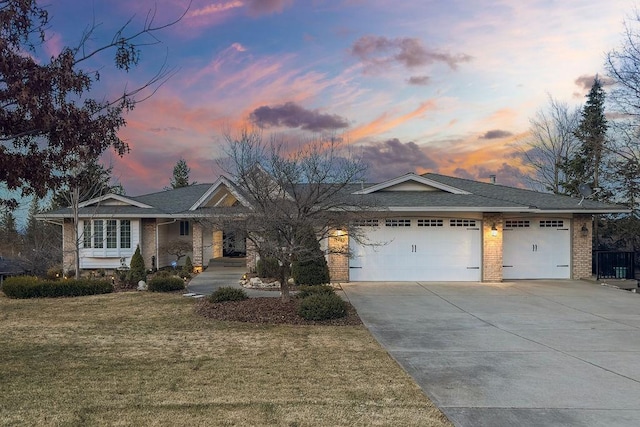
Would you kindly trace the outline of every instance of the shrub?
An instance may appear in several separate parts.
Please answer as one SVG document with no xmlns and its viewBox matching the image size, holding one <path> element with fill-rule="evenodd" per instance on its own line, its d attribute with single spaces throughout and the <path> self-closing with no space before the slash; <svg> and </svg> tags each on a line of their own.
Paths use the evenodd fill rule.
<svg viewBox="0 0 640 427">
<path fill-rule="evenodd" d="M 109 281 L 101 280 L 75 279 L 56 281 L 47 280 L 40 281 L 32 277 L 25 276 L 21 277 L 8 278 L 3 285 L 3 291 L 9 298 L 21 298 L 68 297 L 101 294 L 109 293 L 113 291 L 113 286 Z"/>
<path fill-rule="evenodd" d="M 297 292 L 296 296 L 301 299 L 303 299 L 313 295 L 322 294 L 335 294 L 335 290 L 331 286 L 325 285 L 315 285 L 313 286 L 301 286 L 297 288 Z"/>
<path fill-rule="evenodd" d="M 47 270 L 46 275 L 46 279 L 51 280 L 59 280 L 63 278 L 64 274 L 63 270 L 61 267 L 57 266 L 58 267 L 52 267 Z"/>
<path fill-rule="evenodd" d="M 164 278 L 175 277 L 175 274 L 172 272 L 174 271 L 164 270 L 160 270 L 155 273 L 154 278 Z"/>
<path fill-rule="evenodd" d="M 298 314 L 303 318 L 307 320 L 324 320 L 342 317 L 346 316 L 347 310 L 346 304 L 337 294 L 323 293 L 319 293 L 303 299 L 302 300 L 298 308 Z"/>
<path fill-rule="evenodd" d="M 180 290 L 183 290 L 185 287 L 184 281 L 178 277 L 155 277 L 150 280 L 148 284 L 148 290 L 154 292 L 168 292 Z"/>
<path fill-rule="evenodd" d="M 188 255 L 185 260 L 185 263 L 182 269 L 183 269 L 183 274 L 190 275 L 193 271 L 193 264 L 190 257 Z"/>
<path fill-rule="evenodd" d="M 142 256 L 140 250 L 139 245 L 131 259 L 130 268 L 127 279 L 130 284 L 135 285 L 142 280 L 146 280 L 146 269 L 144 264 L 144 260 Z"/>
<path fill-rule="evenodd" d="M 291 270 L 291 275 L 297 285 L 318 285 L 325 284 L 330 282 L 329 269 L 323 252 L 320 247 L 317 237 L 312 227 L 302 227 L 297 234 L 297 239 L 301 246 L 301 250 L 298 254 L 299 259 L 292 263 Z"/>
<path fill-rule="evenodd" d="M 291 274 L 296 284 L 303 285 L 310 285 L 310 286 L 326 284 L 330 282 L 329 270 L 325 257 L 320 257 L 312 260 L 301 262 L 296 262 L 292 263 Z"/>
<path fill-rule="evenodd" d="M 260 278 L 274 278 L 279 277 L 279 272 L 280 266 L 278 260 L 274 258 L 262 258 L 257 261 L 256 268 L 256 272 Z"/>
<path fill-rule="evenodd" d="M 244 289 L 229 287 L 221 287 L 211 294 L 208 300 L 213 303 L 229 301 L 239 301 L 248 299 L 248 296 Z"/>
</svg>

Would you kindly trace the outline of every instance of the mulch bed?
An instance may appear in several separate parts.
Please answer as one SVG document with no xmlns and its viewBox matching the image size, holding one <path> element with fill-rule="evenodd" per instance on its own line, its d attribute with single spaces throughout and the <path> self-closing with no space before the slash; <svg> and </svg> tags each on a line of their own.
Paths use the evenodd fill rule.
<svg viewBox="0 0 640 427">
<path fill-rule="evenodd" d="M 362 323 L 356 311 L 351 304 L 347 302 L 347 315 L 341 318 L 318 321 L 309 321 L 304 319 L 297 314 L 297 308 L 301 300 L 294 297 L 287 303 L 282 302 L 280 298 L 270 297 L 258 297 L 240 301 L 232 301 L 217 303 L 212 303 L 204 299 L 197 303 L 196 312 L 203 316 L 217 320 L 226 321 L 235 321 L 252 323 L 271 324 L 314 325 L 328 325 L 339 326 L 358 325 Z"/>
</svg>

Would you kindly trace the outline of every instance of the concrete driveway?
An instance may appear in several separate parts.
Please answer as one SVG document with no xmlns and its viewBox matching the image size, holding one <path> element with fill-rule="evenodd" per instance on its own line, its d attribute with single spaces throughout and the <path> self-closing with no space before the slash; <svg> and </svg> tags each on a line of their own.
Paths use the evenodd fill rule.
<svg viewBox="0 0 640 427">
<path fill-rule="evenodd" d="M 498 284 L 474 283 L 343 283 L 345 293 L 370 331 L 455 425 L 462 426 L 640 426 L 640 295 L 581 281 L 518 281 Z"/>
</svg>

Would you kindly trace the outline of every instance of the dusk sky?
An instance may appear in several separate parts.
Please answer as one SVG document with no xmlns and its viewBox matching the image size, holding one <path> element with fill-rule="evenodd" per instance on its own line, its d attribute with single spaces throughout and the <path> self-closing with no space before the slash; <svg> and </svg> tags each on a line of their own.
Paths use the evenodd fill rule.
<svg viewBox="0 0 640 427">
<path fill-rule="evenodd" d="M 421 0 L 410 1 L 360 0 L 194 0 L 184 19 L 157 35 L 162 43 L 143 49 L 141 65 L 128 74 L 108 75 L 106 64 L 101 84 L 109 90 L 121 91 L 125 82 L 130 88 L 145 81 L 166 61 L 177 73 L 151 97 L 126 116 L 128 124 L 120 134 L 131 147 L 131 153 L 120 159 L 109 152 L 105 159 L 114 165 L 114 173 L 131 196 L 159 190 L 168 185 L 175 162 L 182 156 L 191 168 L 191 178 L 199 182 L 213 182 L 220 173 L 213 160 L 221 155 L 222 135 L 249 123 L 259 123 L 266 132 L 304 140 L 328 133 L 337 134 L 370 163 L 369 181 L 375 181 L 410 172 L 433 172 L 485 180 L 496 173 L 500 183 L 515 184 L 513 169 L 521 167 L 515 146 L 527 133 L 529 118 L 546 105 L 548 95 L 575 105 L 582 103 L 596 73 L 604 74 L 604 55 L 622 42 L 623 20 L 633 12 L 634 2 L 618 0 L 601 1 Z M 140 28 L 149 9 L 157 5 L 156 22 L 161 25 L 181 15 L 189 1 L 179 0 L 141 1 L 119 0 L 101 1 L 56 0 L 48 3 L 51 20 L 47 50 L 53 54 L 65 45 L 76 45 L 84 29 L 94 20 L 99 26 L 92 42 L 97 43 L 133 16 L 131 30 Z"/>
</svg>

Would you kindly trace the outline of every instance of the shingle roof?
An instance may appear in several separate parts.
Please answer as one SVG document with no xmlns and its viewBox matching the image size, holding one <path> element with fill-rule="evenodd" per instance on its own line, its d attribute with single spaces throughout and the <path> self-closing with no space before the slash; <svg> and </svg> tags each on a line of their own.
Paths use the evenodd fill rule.
<svg viewBox="0 0 640 427">
<path fill-rule="evenodd" d="M 464 191 L 469 194 L 456 194 L 446 191 L 377 191 L 367 194 L 353 194 L 377 184 L 353 184 L 345 186 L 341 194 L 359 205 L 369 206 L 371 210 L 406 210 L 439 211 L 446 210 L 500 212 L 509 212 L 518 211 L 525 212 L 554 211 L 586 213 L 623 212 L 629 211 L 625 207 L 587 200 L 538 192 L 431 173 L 427 173 L 420 176 L 435 182 Z M 92 206 L 81 209 L 81 216 L 166 217 L 181 217 L 223 214 L 246 212 L 246 208 L 200 208 L 193 211 L 188 210 L 210 189 L 213 184 L 197 184 L 191 186 L 127 198 L 153 207 L 143 208 L 132 206 Z M 71 209 L 65 208 L 43 214 L 42 217 L 71 217 Z M 234 184 L 234 190 L 245 197 L 244 193 Z M 409 174 L 409 178 L 417 175 Z"/>
</svg>

